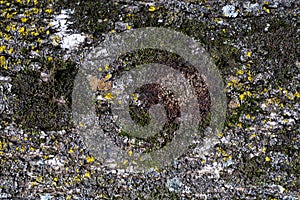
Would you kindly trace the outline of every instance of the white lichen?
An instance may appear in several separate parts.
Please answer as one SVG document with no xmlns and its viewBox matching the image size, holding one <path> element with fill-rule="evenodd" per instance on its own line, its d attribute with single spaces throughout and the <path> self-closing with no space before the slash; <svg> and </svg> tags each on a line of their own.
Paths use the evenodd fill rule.
<svg viewBox="0 0 300 200">
<path fill-rule="evenodd" d="M 236 10 L 235 6 L 231 5 L 227 5 L 222 8 L 223 14 L 225 17 L 230 17 L 234 18 L 238 16 L 238 12 Z"/>
<path fill-rule="evenodd" d="M 55 35 L 62 39 L 59 41 L 59 45 L 60 44 L 62 48 L 67 49 L 71 49 L 77 47 L 80 43 L 84 42 L 85 38 L 86 38 L 86 34 L 69 34 L 68 31 L 68 22 L 69 14 L 70 14 L 74 11 L 68 10 L 62 10 L 60 14 L 54 17 L 53 25 L 59 32 Z"/>
</svg>

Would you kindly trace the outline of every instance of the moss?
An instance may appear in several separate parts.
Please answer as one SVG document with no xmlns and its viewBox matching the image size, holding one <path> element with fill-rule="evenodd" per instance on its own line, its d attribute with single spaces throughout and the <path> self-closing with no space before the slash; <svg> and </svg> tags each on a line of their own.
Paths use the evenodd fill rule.
<svg viewBox="0 0 300 200">
<path fill-rule="evenodd" d="M 258 72 L 266 68 L 260 66 L 265 65 L 272 69 L 272 75 L 274 80 L 276 80 L 274 87 L 281 86 L 287 84 L 292 77 L 296 74 L 299 73 L 299 69 L 293 67 L 298 54 L 297 50 L 298 48 L 297 44 L 299 44 L 300 40 L 297 33 L 297 26 L 291 26 L 290 22 L 287 21 L 285 17 L 280 16 L 276 15 L 271 15 L 273 16 L 253 20 L 249 21 L 252 28 L 252 31 L 249 36 L 248 43 L 256 47 L 258 56 L 264 58 L 264 60 L 257 59 L 253 60 L 253 66 L 255 71 Z M 265 24 L 270 24 L 268 32 L 264 32 Z M 281 37 L 284 35 L 286 37 Z"/>
<path fill-rule="evenodd" d="M 13 86 L 12 91 L 17 95 L 14 104 L 14 113 L 13 118 L 14 122 L 25 128 L 33 128 L 37 127 L 43 130 L 58 130 L 64 128 L 70 127 L 71 100 L 73 81 L 76 73 L 76 69 L 74 63 L 68 63 L 60 61 L 55 64 L 63 66 L 62 70 L 58 69 L 54 70 L 52 75 L 53 79 L 47 82 L 43 82 L 40 77 L 40 73 L 39 72 L 26 69 L 22 71 L 12 79 Z M 59 103 L 58 100 L 64 96 L 66 103 Z"/>
<path fill-rule="evenodd" d="M 135 106 L 130 106 L 129 109 L 129 113 L 134 122 L 141 126 L 146 126 L 150 124 L 151 123 L 151 119 L 149 113 L 146 111 Z"/>
<path fill-rule="evenodd" d="M 102 34 L 114 29 L 114 22 L 118 21 L 119 16 L 122 12 L 121 5 L 109 0 L 94 1 L 90 0 L 84 1 L 74 0 L 76 1 L 61 1 L 57 2 L 57 8 L 61 7 L 67 9 L 75 9 L 73 14 L 71 16 L 71 21 L 73 22 L 70 26 L 71 29 L 79 32 L 83 32 L 92 35 L 97 38 L 101 38 Z M 97 12 L 95 12 L 95 8 L 97 8 Z"/>
</svg>

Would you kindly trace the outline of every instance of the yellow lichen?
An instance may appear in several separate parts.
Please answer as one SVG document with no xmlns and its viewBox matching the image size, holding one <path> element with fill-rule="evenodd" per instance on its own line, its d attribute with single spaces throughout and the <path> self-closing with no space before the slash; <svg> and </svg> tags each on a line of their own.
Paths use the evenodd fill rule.
<svg viewBox="0 0 300 200">
<path fill-rule="evenodd" d="M 132 156 L 133 152 L 132 150 L 129 150 L 128 154 L 130 155 L 128 156 Z"/>
<path fill-rule="evenodd" d="M 6 50 L 6 46 L 0 46 L 0 53 L 4 52 Z"/>
<path fill-rule="evenodd" d="M 246 92 L 244 92 L 244 93 L 239 95 L 239 99 L 243 101 L 246 97 Z"/>
<path fill-rule="evenodd" d="M 250 72 L 250 71 L 247 73 L 248 75 L 247 79 L 248 77 L 248 81 L 253 81 L 253 78 Z"/>
<path fill-rule="evenodd" d="M 21 27 L 18 31 L 20 34 L 24 34 L 25 32 L 25 27 Z"/>
<path fill-rule="evenodd" d="M 112 76 L 111 74 L 107 74 L 105 77 L 106 80 L 110 79 Z"/>
<path fill-rule="evenodd" d="M 77 182 L 80 182 L 81 180 L 81 179 L 80 175 L 76 175 L 78 176 L 75 176 L 74 180 Z"/>
<path fill-rule="evenodd" d="M 271 12 L 270 9 L 269 9 L 265 7 L 263 7 L 263 10 L 267 12 L 269 14 Z"/>
<path fill-rule="evenodd" d="M 137 95 L 134 93 L 132 95 L 134 101 L 137 101 L 138 99 Z"/>
<path fill-rule="evenodd" d="M 128 164 L 128 160 L 124 160 L 123 163 L 123 165 L 127 165 Z"/>
<path fill-rule="evenodd" d="M 41 183 L 43 179 L 43 176 L 39 176 L 37 177 L 36 178 L 36 182 L 37 182 Z"/>
<path fill-rule="evenodd" d="M 251 136 L 249 138 L 250 140 L 256 137 L 256 134 L 255 133 L 251 134 Z"/>
<path fill-rule="evenodd" d="M 93 156 L 87 156 L 86 159 L 87 162 L 90 163 L 94 162 L 95 160 Z"/>
<path fill-rule="evenodd" d="M 213 20 L 217 23 L 221 21 L 220 18 L 216 18 Z"/>
<path fill-rule="evenodd" d="M 83 127 L 85 125 L 81 122 L 80 121 L 78 125 L 81 127 Z"/>
<path fill-rule="evenodd" d="M 252 143 L 249 143 L 248 146 L 251 150 L 253 147 Z"/>
<path fill-rule="evenodd" d="M 52 14 L 52 9 L 46 9 L 45 12 L 50 14 L 51 12 Z"/>
<path fill-rule="evenodd" d="M 297 90 L 294 94 L 294 97 L 299 98 L 300 98 L 300 94 Z"/>
<path fill-rule="evenodd" d="M 86 171 L 85 176 L 85 177 L 90 178 L 91 177 L 91 173 L 88 171 Z"/>
<path fill-rule="evenodd" d="M 68 152 L 68 153 L 72 154 L 74 152 L 72 148 L 70 148 Z"/>
<path fill-rule="evenodd" d="M 236 75 L 240 75 L 244 74 L 244 70 L 238 70 L 236 74 Z"/>
<path fill-rule="evenodd" d="M 23 144 L 20 149 L 20 150 L 22 153 L 25 152 L 25 148 Z"/>
<path fill-rule="evenodd" d="M 105 69 L 107 72 L 110 68 L 109 65 L 105 65 Z"/>
<path fill-rule="evenodd" d="M 131 29 L 131 26 L 130 25 L 126 25 L 126 29 L 129 30 Z"/>
<path fill-rule="evenodd" d="M 21 18 L 21 21 L 24 23 L 28 21 L 28 18 Z"/>
<path fill-rule="evenodd" d="M 114 98 L 113 97 L 112 93 L 108 92 L 110 93 L 105 94 L 104 98 L 109 100 L 110 99 Z"/>
<path fill-rule="evenodd" d="M 32 12 L 35 14 L 38 14 L 39 13 L 39 9 L 37 8 L 32 8 Z"/>
<path fill-rule="evenodd" d="M 156 10 L 158 9 L 154 6 L 150 6 L 148 10 L 151 12 L 155 11 Z"/>
<path fill-rule="evenodd" d="M 10 48 L 8 51 L 9 54 L 12 54 L 13 52 L 13 48 Z"/>
<path fill-rule="evenodd" d="M 31 35 L 36 36 L 40 35 L 39 34 L 39 32 L 31 31 Z"/>
<path fill-rule="evenodd" d="M 220 138 L 221 138 L 225 135 L 221 132 L 220 132 L 216 135 Z"/>
</svg>

